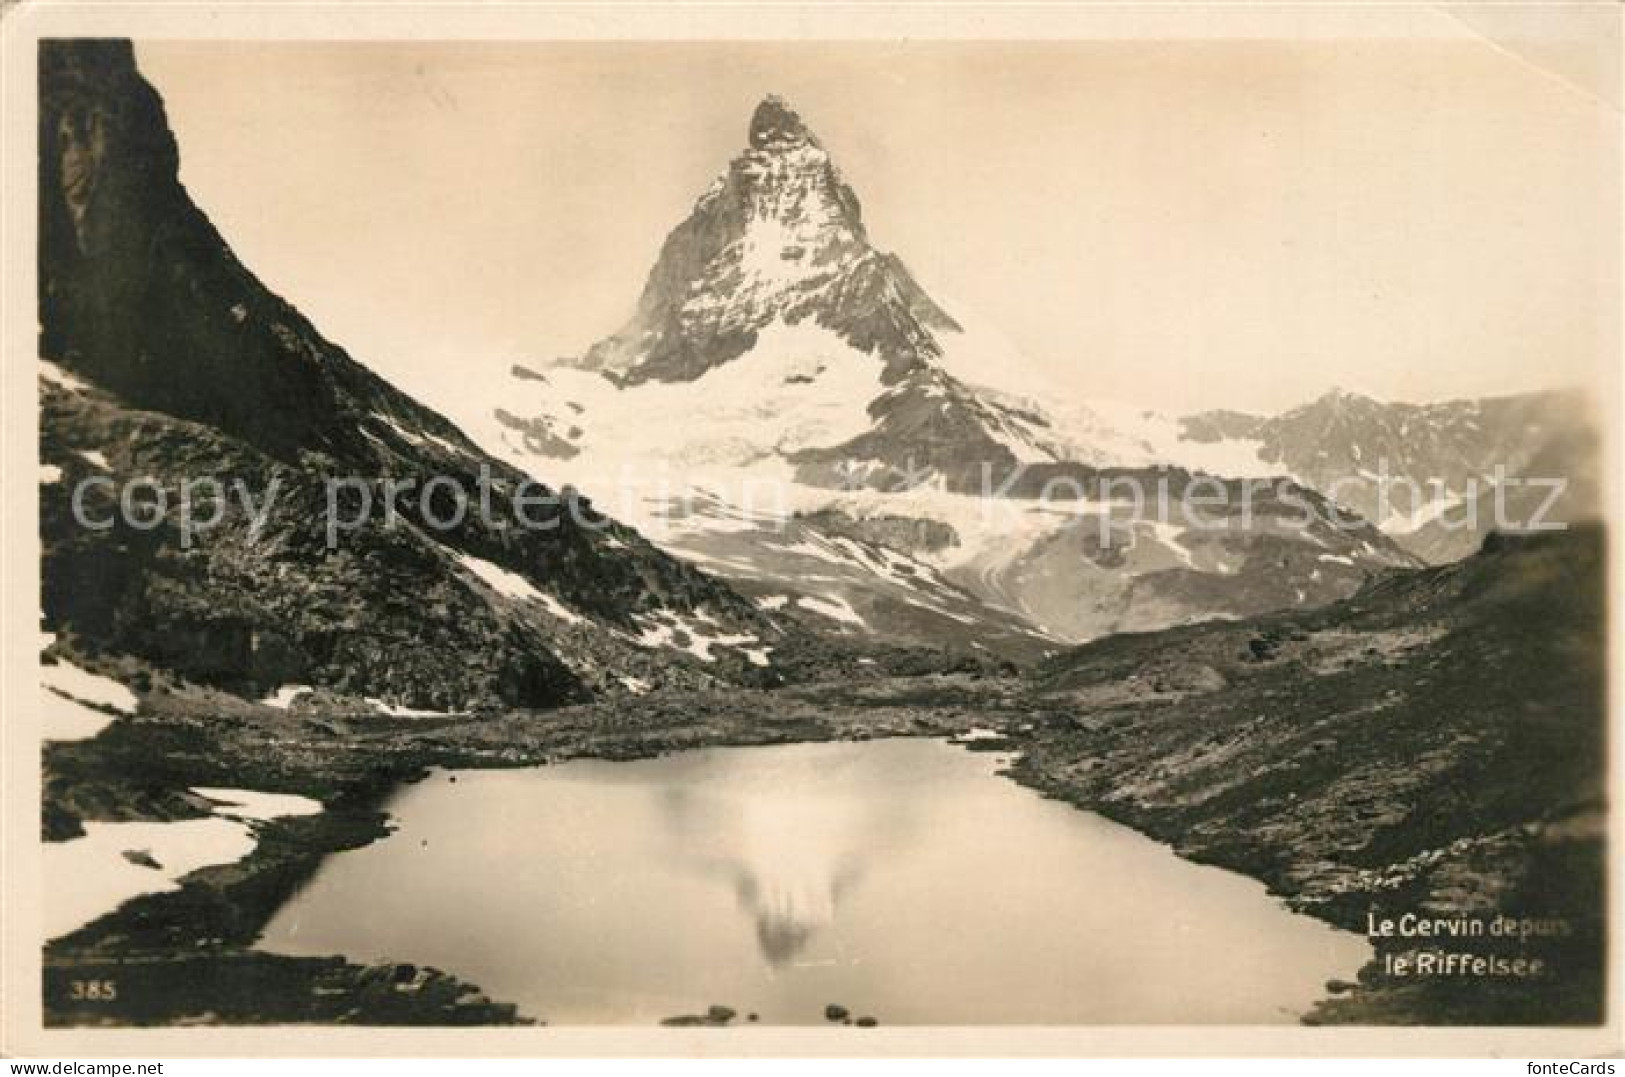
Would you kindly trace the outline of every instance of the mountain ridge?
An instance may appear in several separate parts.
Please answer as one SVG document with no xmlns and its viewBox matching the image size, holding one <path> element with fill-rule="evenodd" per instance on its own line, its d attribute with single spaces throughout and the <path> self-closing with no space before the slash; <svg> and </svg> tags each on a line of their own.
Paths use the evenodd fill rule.
<svg viewBox="0 0 1625 1077">
<path fill-rule="evenodd" d="M 1594 402 L 1583 389 L 1559 388 L 1421 403 L 1390 401 L 1337 389 L 1272 417 L 1224 410 L 1199 413 L 1180 419 L 1181 437 L 1207 446 L 1223 443 L 1252 446 L 1262 467 L 1275 467 L 1361 513 L 1412 552 L 1434 563 L 1455 560 L 1474 552 L 1492 529 L 1595 520 L 1600 513 L 1599 436 Z M 1500 496 L 1508 511 L 1498 520 L 1494 510 L 1497 481 L 1507 488 Z M 1542 490 L 1555 481 L 1562 483 L 1549 504 Z"/>
</svg>

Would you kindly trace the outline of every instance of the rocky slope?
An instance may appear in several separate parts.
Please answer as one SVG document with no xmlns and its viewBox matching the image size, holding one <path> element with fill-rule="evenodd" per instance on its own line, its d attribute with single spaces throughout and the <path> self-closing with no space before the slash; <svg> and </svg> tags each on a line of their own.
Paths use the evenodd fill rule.
<svg viewBox="0 0 1625 1077">
<path fill-rule="evenodd" d="M 1364 933 L 1368 915 L 1526 919 L 1563 925 L 1534 936 L 1449 939 L 1379 938 L 1377 959 L 1342 997 L 1323 1006 L 1317 1019 L 1491 1023 L 1592 1022 L 1601 1012 L 1605 798 L 1604 543 L 1597 528 L 1536 537 L 1492 537 L 1479 554 L 1452 565 L 1393 575 L 1323 609 L 1107 639 L 1056 657 L 1037 671 L 1036 728 L 1015 735 L 1021 780 L 1173 842 L 1183 855 L 1255 874 L 1299 908 Z M 1387 973 L 1382 958 L 1442 947 L 1488 955 L 1542 957 L 1548 972 L 1536 978 L 1402 977 Z"/>
<path fill-rule="evenodd" d="M 125 41 L 45 42 L 40 51 L 40 351 L 42 358 L 43 613 L 47 626 L 83 650 L 129 653 L 250 695 L 288 684 L 311 684 L 420 708 L 550 704 L 634 685 L 775 679 L 774 656 L 793 652 L 796 633 L 726 587 L 604 517 L 572 490 L 551 490 L 478 449 L 449 422 L 356 363 L 246 269 L 177 180 L 178 151 L 157 95 L 141 77 Z M 120 510 L 116 497 L 150 476 L 166 501 L 156 518 Z M 188 535 L 179 495 L 186 482 L 210 479 L 225 491 L 193 490 L 192 518 L 218 520 Z M 358 519 L 364 502 L 372 505 L 366 525 L 328 535 L 334 521 Z M 488 487 L 490 507 L 457 513 L 459 496 L 475 502 Z M 96 527 L 75 521 L 74 494 L 86 479 L 81 511 Z M 160 496 L 150 485 L 130 500 L 146 505 Z"/>
</svg>

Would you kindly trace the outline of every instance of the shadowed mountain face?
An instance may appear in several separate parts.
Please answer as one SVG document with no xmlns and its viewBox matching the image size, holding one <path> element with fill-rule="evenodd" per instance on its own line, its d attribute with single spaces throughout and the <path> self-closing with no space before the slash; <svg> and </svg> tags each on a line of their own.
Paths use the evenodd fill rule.
<svg viewBox="0 0 1625 1077">
<path fill-rule="evenodd" d="M 544 705 L 626 685 L 773 679 L 771 651 L 789 656 L 792 635 L 732 591 L 603 517 L 572 491 L 553 492 L 479 450 L 456 427 L 355 362 L 245 268 L 177 180 L 178 152 L 157 93 L 139 76 L 127 41 L 45 41 L 40 48 L 40 352 L 44 360 L 41 500 L 47 625 L 90 647 L 131 653 L 242 691 L 304 682 L 417 706 Z M 208 531 L 186 536 L 174 496 L 184 483 L 216 479 L 229 491 L 209 503 L 220 515 Z M 130 520 L 116 502 L 129 480 L 149 475 L 169 493 L 167 508 L 150 526 Z M 328 543 L 334 481 L 344 484 L 342 519 L 368 521 Z M 482 479 L 490 491 L 490 510 L 456 512 L 458 496 L 477 497 Z M 86 479 L 81 513 L 106 529 L 76 523 L 72 495 Z M 535 500 L 516 508 L 521 490 Z"/>
</svg>

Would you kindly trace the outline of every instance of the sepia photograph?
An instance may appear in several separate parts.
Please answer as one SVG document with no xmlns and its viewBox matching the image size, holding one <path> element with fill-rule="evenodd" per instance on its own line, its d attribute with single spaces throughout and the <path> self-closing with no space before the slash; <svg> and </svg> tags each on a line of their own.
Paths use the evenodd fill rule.
<svg viewBox="0 0 1625 1077">
<path fill-rule="evenodd" d="M 387 1057 L 405 1035 L 482 1027 L 454 1053 L 546 1053 L 556 1030 L 644 1036 L 670 1054 L 892 1053 L 912 1029 L 980 1030 L 1007 1051 L 1046 1031 L 1130 1029 L 1136 1054 L 1179 1042 L 1344 1054 L 1411 1031 L 1521 1035 L 1525 1057 L 1617 1053 L 1610 908 L 1610 522 L 1618 506 L 1620 105 L 1616 7 L 1326 5 L 1317 14 L 1191 6 L 1038 22 L 1032 10 L 781 12 L 700 5 L 523 22 L 523 12 L 368 19 L 174 10 L 146 24 L 21 2 L 5 13 L 6 289 L 5 1054 L 142 1056 L 140 1034 L 227 1055 L 289 1053 L 279 1031 L 369 1030 L 346 1051 Z"/>
</svg>

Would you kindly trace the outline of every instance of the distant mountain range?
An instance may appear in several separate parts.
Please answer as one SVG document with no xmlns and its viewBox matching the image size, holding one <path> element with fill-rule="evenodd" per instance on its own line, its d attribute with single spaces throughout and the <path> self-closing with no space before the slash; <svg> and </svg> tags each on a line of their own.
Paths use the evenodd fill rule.
<svg viewBox="0 0 1625 1077">
<path fill-rule="evenodd" d="M 1593 520 L 1600 514 L 1598 426 L 1584 393 L 1553 391 L 1429 404 L 1387 403 L 1336 389 L 1306 405 L 1271 418 L 1217 410 L 1182 419 L 1181 437 L 1205 445 L 1252 449 L 1262 465 L 1284 471 L 1371 519 L 1410 551 L 1431 562 L 1453 561 L 1476 550 L 1490 531 L 1538 530 L 1544 524 Z M 1497 483 L 1504 487 L 1499 521 L 1495 509 Z"/>
</svg>

